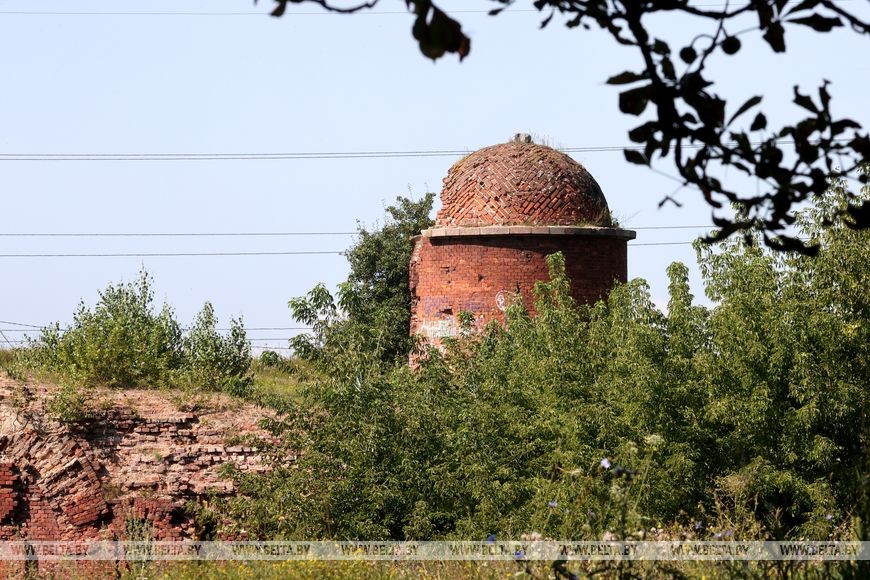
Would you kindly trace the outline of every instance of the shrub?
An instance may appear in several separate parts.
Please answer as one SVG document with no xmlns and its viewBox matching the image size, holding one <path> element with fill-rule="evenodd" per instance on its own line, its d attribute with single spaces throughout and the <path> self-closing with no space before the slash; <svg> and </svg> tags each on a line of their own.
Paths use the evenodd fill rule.
<svg viewBox="0 0 870 580">
<path fill-rule="evenodd" d="M 166 305 L 155 315 L 153 308 L 153 293 L 150 276 L 143 269 L 136 283 L 110 285 L 99 294 L 99 299 L 93 311 L 81 303 L 73 318 L 72 326 L 63 332 L 57 323 L 44 329 L 38 342 L 33 345 L 32 360 L 36 365 L 69 377 L 79 384 L 115 387 L 148 387 L 166 384 L 171 371 L 181 366 L 180 348 L 181 330 L 171 309 Z"/>
<path fill-rule="evenodd" d="M 72 423 L 86 420 L 90 418 L 91 414 L 91 410 L 86 403 L 88 399 L 85 393 L 71 385 L 65 384 L 60 389 L 48 402 L 47 409 L 50 415 L 59 421 L 65 423 Z"/>
<path fill-rule="evenodd" d="M 694 306 L 685 265 L 671 265 L 667 315 L 655 308 L 646 282 L 637 279 L 615 288 L 606 299 L 590 307 L 573 304 L 560 255 L 550 256 L 550 281 L 538 285 L 534 319 L 515 304 L 507 311 L 505 324 L 447 342 L 446 352 L 431 351 L 416 370 L 387 364 L 370 342 L 375 331 L 329 332 L 338 307 L 322 288 L 295 305 L 316 328 L 313 359 L 327 378 L 307 387 L 298 406 L 268 425 L 282 440 L 273 450 L 277 469 L 266 475 L 238 475 L 242 495 L 227 506 L 237 525 L 257 537 L 377 539 L 514 538 L 532 531 L 560 539 L 600 539 L 606 535 L 643 537 L 643 529 L 670 527 L 674 537 L 712 538 L 719 532 L 743 539 L 842 538 L 868 533 L 867 469 L 870 350 L 870 236 L 867 232 L 840 227 L 805 231 L 822 243 L 817 258 L 772 253 L 742 242 L 698 248 L 705 289 L 716 307 Z M 284 457 L 300 450 L 297 468 L 283 466 Z"/>
<path fill-rule="evenodd" d="M 229 334 L 223 337 L 216 329 L 217 320 L 211 303 L 206 302 L 202 310 L 196 317 L 194 323 L 182 341 L 184 365 L 188 378 L 197 386 L 206 390 L 221 391 L 238 396 L 244 396 L 248 391 L 252 380 L 250 375 L 251 353 L 250 344 L 247 340 L 243 325 L 240 319 L 231 320 Z"/>
<path fill-rule="evenodd" d="M 267 368 L 276 368 L 280 366 L 282 361 L 281 357 L 278 353 L 272 350 L 264 350 L 259 357 L 259 363 L 263 366 Z"/>
<path fill-rule="evenodd" d="M 85 386 L 98 385 L 119 388 L 146 388 L 187 384 L 207 390 L 218 390 L 241 396 L 245 395 L 250 385 L 250 346 L 241 320 L 232 320 L 227 336 L 218 333 L 213 306 L 207 302 L 185 336 L 171 308 L 165 303 L 159 312 L 154 312 L 152 278 L 143 269 L 137 282 L 110 285 L 100 293 L 98 303 L 91 309 L 81 303 L 69 328 L 62 330 L 57 323 L 45 328 L 38 339 L 24 351 L 23 359 L 29 366 L 58 374 L 70 384 Z"/>
</svg>

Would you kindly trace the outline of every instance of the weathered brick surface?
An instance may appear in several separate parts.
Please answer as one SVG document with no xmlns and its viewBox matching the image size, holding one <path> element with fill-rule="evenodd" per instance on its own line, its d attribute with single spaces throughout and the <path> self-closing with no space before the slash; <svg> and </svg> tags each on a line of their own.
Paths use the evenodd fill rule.
<svg viewBox="0 0 870 580">
<path fill-rule="evenodd" d="M 598 237 L 530 235 L 511 235 L 507 236 L 466 236 L 450 238 L 416 237 L 410 272 L 412 303 L 411 333 L 425 336 L 436 345 L 443 336 L 454 336 L 458 329 L 456 316 L 461 311 L 471 312 L 475 317 L 475 325 L 482 326 L 492 320 L 503 320 L 503 309 L 519 296 L 534 315 L 533 289 L 535 282 L 550 280 L 545 256 L 557 252 L 564 254 L 573 296 L 579 303 L 591 303 L 603 297 L 615 282 L 625 282 L 627 277 L 626 239 L 614 237 Z"/>
<path fill-rule="evenodd" d="M 536 144 L 513 141 L 480 149 L 457 162 L 447 173 L 441 195 L 442 207 L 436 217 L 436 227 L 507 225 L 609 225 L 609 212 L 606 200 L 598 184 L 585 168 L 567 155 L 548 147 Z"/>
<path fill-rule="evenodd" d="M 237 408 L 196 413 L 179 412 L 154 392 L 136 395 L 144 416 L 121 404 L 102 411 L 92 420 L 70 427 L 49 420 L 39 407 L 40 397 L 26 411 L 11 405 L 11 391 L 21 386 L 0 375 L 0 540 L 52 540 L 125 539 L 132 521 L 155 539 L 180 539 L 194 537 L 194 525 L 182 508 L 187 501 L 236 492 L 232 483 L 218 474 L 221 466 L 230 462 L 243 472 L 265 472 L 268 468 L 257 448 L 227 443 L 228 434 L 265 436 L 253 423 L 267 412 L 262 410 Z"/>
<path fill-rule="evenodd" d="M 0 524 L 6 523 L 10 518 L 17 504 L 17 495 L 14 488 L 18 482 L 18 476 L 15 470 L 15 466 L 10 463 L 0 463 Z"/>
<path fill-rule="evenodd" d="M 437 346 L 443 337 L 457 335 L 459 312 L 473 313 L 475 326 L 481 327 L 492 320 L 503 320 L 505 307 L 520 299 L 534 315 L 534 283 L 550 279 L 545 257 L 562 251 L 573 296 L 579 303 L 591 303 L 605 296 L 615 283 L 627 279 L 627 241 L 635 233 L 612 228 L 607 202 L 594 178 L 577 162 L 559 151 L 532 143 L 528 136 L 518 135 L 511 142 L 483 148 L 462 159 L 449 170 L 441 194 L 442 205 L 433 228 L 416 238 L 409 271 L 412 300 L 411 333 L 423 336 Z"/>
</svg>

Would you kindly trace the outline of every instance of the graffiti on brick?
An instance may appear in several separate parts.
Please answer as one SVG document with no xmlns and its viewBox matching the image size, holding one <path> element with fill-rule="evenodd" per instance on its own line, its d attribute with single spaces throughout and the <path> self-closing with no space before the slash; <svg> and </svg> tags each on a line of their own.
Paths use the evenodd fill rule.
<svg viewBox="0 0 870 580">
<path fill-rule="evenodd" d="M 495 299 L 496 307 L 503 312 L 507 310 L 507 308 L 514 304 L 522 302 L 522 297 L 518 291 L 501 290 L 496 294 Z"/>
<path fill-rule="evenodd" d="M 438 319 L 427 320 L 422 323 L 419 328 L 419 333 L 427 337 L 431 338 L 454 337 L 458 336 L 458 326 L 454 317 Z"/>
</svg>

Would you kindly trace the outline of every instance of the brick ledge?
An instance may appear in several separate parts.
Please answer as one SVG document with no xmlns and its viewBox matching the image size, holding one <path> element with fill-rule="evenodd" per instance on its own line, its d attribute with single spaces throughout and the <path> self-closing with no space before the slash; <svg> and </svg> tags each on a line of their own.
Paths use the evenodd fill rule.
<svg viewBox="0 0 870 580">
<path fill-rule="evenodd" d="M 629 240 L 636 238 L 636 231 L 617 228 L 578 226 L 485 226 L 483 227 L 437 227 L 428 229 L 421 232 L 422 237 L 440 238 L 448 237 L 487 236 L 502 236 L 529 235 L 598 237 L 605 237 Z"/>
</svg>

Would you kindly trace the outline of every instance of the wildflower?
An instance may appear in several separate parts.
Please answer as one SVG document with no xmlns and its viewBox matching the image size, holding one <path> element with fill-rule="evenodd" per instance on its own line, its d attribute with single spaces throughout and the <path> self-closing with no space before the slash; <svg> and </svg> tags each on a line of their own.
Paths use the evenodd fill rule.
<svg viewBox="0 0 870 580">
<path fill-rule="evenodd" d="M 833 515 L 831 514 L 827 514 L 825 517 L 826 520 L 830 522 L 833 520 Z"/>
<path fill-rule="evenodd" d="M 716 539 L 720 539 L 722 537 L 722 533 L 720 532 L 716 532 L 714 535 L 714 536 Z"/>
<path fill-rule="evenodd" d="M 596 517 L 596 513 L 592 510 L 588 510 L 587 514 L 590 519 L 594 519 Z"/>
<path fill-rule="evenodd" d="M 725 536 L 728 537 L 732 537 L 733 535 L 733 530 L 729 529 L 727 531 L 726 529 Z"/>
<path fill-rule="evenodd" d="M 492 543 L 496 541 L 496 534 L 489 534 L 486 539 L 486 540 L 488 543 Z"/>
<path fill-rule="evenodd" d="M 609 469 L 612 465 L 610 461 L 607 457 L 606 457 L 602 459 L 600 463 L 601 467 L 605 469 Z"/>
<path fill-rule="evenodd" d="M 627 480 L 631 480 L 634 473 L 633 471 L 629 469 L 619 465 L 614 468 L 614 474 L 618 477 L 624 475 Z"/>
<path fill-rule="evenodd" d="M 558 502 L 554 500 L 552 500 L 548 502 L 548 506 L 552 508 L 554 508 L 558 507 Z"/>
<path fill-rule="evenodd" d="M 702 525 L 702 522 L 700 521 L 696 521 L 694 525 L 694 529 L 697 531 L 701 529 Z"/>
</svg>

